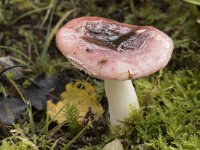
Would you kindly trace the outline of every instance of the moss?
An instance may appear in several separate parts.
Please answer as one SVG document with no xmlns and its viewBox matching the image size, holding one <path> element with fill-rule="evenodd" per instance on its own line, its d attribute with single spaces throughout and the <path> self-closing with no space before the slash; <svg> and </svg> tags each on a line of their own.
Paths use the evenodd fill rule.
<svg viewBox="0 0 200 150">
<path fill-rule="evenodd" d="M 199 148 L 200 136 L 200 117 L 199 119 L 200 112 L 199 107 L 200 109 L 200 86 L 198 83 L 200 79 L 200 75 L 197 71 L 183 70 L 181 71 L 171 72 L 167 72 L 159 79 L 155 76 L 148 79 L 142 79 L 135 81 L 137 91 L 138 89 L 139 98 L 142 103 L 141 110 L 139 113 L 133 112 L 128 121 L 128 131 L 133 131 L 128 133 L 125 137 L 127 137 L 131 140 L 133 145 L 140 147 L 143 143 L 147 149 L 195 149 Z M 145 105 L 144 101 L 148 101 L 148 106 Z"/>
</svg>

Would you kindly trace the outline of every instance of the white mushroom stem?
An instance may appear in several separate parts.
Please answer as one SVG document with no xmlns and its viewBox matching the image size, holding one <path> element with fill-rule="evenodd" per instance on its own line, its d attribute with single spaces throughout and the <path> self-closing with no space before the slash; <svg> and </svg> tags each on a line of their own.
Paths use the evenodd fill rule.
<svg viewBox="0 0 200 150">
<path fill-rule="evenodd" d="M 134 88 L 132 84 L 131 80 L 120 81 L 114 80 L 105 80 L 104 82 L 105 90 L 107 97 L 109 107 L 110 119 L 111 125 L 120 125 L 129 115 L 132 107 L 136 109 L 140 108 L 139 107 L 138 99 Z"/>
</svg>

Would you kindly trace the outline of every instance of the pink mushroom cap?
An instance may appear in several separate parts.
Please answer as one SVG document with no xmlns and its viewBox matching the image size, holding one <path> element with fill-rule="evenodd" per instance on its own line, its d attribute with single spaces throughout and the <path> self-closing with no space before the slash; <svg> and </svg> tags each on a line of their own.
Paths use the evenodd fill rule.
<svg viewBox="0 0 200 150">
<path fill-rule="evenodd" d="M 64 26 L 59 29 L 56 35 L 56 39 L 57 47 L 66 58 L 73 64 L 78 68 L 95 77 L 100 79 L 107 80 L 120 80 L 135 79 L 147 76 L 154 73 L 167 65 L 171 57 L 173 49 L 173 41 L 166 34 L 155 28 L 148 26 L 140 26 L 132 25 L 121 23 L 104 18 L 98 17 L 79 17 L 81 18 L 74 19 L 65 24 Z"/>
</svg>

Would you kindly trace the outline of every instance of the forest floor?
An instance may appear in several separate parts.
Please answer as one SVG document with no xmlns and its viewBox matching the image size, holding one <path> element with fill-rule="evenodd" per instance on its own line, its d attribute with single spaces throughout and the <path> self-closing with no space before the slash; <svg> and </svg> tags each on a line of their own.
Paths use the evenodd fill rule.
<svg viewBox="0 0 200 150">
<path fill-rule="evenodd" d="M 63 150 L 67 149 L 94 150 L 100 150 L 109 142 L 116 139 L 120 140 L 126 150 L 158 149 L 163 150 L 175 149 L 196 150 L 200 149 L 200 53 L 200 30 L 198 6 L 180 0 L 176 1 L 162 0 L 158 1 L 146 0 L 42 0 L 44 1 L 34 0 L 30 1 L 24 0 L 1 0 L 0 5 L 0 120 L 0 150 L 51 149 Z M 164 32 L 172 38 L 174 43 L 174 50 L 172 58 L 169 64 L 162 70 L 148 77 L 133 81 L 138 96 L 141 109 L 136 112 L 134 110 L 124 123 L 123 127 L 117 128 L 116 132 L 111 132 L 108 119 L 107 107 L 107 102 L 102 81 L 91 77 L 73 67 L 61 54 L 58 50 L 55 43 L 55 36 L 57 29 L 70 20 L 81 16 L 99 16 L 126 23 L 138 25 L 146 25 L 153 26 Z M 69 97 L 70 94 L 71 100 L 84 99 L 93 99 L 101 103 L 104 112 L 101 118 L 83 123 L 85 118 L 79 119 L 79 109 L 75 107 L 60 106 L 60 101 Z M 56 109 L 64 109 L 61 111 L 56 111 Z M 92 96 L 87 93 L 93 93 Z"/>
</svg>

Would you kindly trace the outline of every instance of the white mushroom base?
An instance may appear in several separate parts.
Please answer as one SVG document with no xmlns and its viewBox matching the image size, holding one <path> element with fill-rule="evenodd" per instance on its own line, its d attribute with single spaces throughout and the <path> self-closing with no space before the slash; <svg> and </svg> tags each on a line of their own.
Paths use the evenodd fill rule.
<svg viewBox="0 0 200 150">
<path fill-rule="evenodd" d="M 105 90 L 107 97 L 109 108 L 110 117 L 110 121 L 111 125 L 120 125 L 129 115 L 132 107 L 136 109 L 140 108 L 139 107 L 138 99 L 133 86 L 131 80 L 120 81 L 114 80 L 105 80 L 104 82 Z"/>
</svg>

